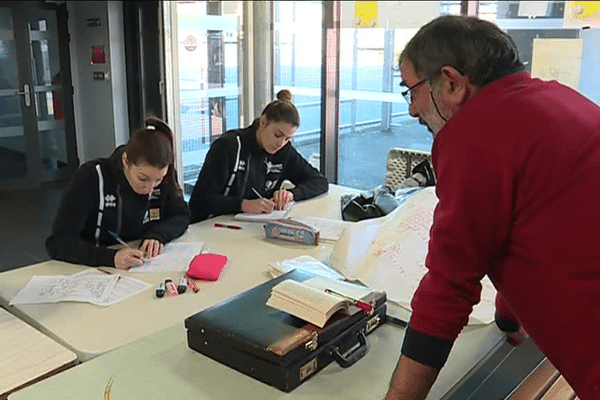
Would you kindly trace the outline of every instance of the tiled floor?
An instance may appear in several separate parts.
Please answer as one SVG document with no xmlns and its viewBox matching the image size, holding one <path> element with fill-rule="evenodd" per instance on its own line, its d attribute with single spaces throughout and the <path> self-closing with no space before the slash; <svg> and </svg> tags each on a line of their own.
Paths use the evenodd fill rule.
<svg viewBox="0 0 600 400">
<path fill-rule="evenodd" d="M 50 233 L 52 223 L 64 191 L 65 183 L 45 185 L 42 189 L 7 192 L 0 191 L 0 272 L 48 260 L 49 257 L 45 249 L 45 241 Z"/>
</svg>

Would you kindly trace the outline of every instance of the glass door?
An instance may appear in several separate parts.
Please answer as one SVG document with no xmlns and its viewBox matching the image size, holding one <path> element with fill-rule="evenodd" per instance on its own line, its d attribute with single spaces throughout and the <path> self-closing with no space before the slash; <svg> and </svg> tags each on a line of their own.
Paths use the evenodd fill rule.
<svg viewBox="0 0 600 400">
<path fill-rule="evenodd" d="M 63 88 L 71 85 L 67 62 L 59 57 L 59 14 L 55 8 L 8 2 L 0 7 L 0 178 L 2 189 L 28 188 L 39 187 L 41 183 L 60 179 L 69 175 L 77 166 L 71 103 L 66 103 Z"/>
<path fill-rule="evenodd" d="M 16 55 L 15 33 L 13 21 L 13 11 L 11 7 L 0 6 L 0 179 L 3 183 L 9 180 L 26 179 L 30 171 L 27 155 L 28 144 L 25 135 L 23 117 L 23 113 L 25 105 L 25 93 L 19 93 L 26 88 L 21 87 L 19 79 L 19 70 Z M 29 102 L 31 102 L 31 95 L 29 94 Z"/>
<path fill-rule="evenodd" d="M 167 72 L 172 76 L 173 103 L 173 125 L 180 148 L 182 161 L 184 194 L 187 198 L 191 193 L 211 143 L 227 130 L 240 127 L 240 82 L 238 78 L 241 61 L 240 55 L 242 39 L 240 22 L 243 14 L 243 1 L 179 1 L 165 3 L 165 12 L 169 15 L 167 23 L 167 54 L 172 70 Z"/>
</svg>

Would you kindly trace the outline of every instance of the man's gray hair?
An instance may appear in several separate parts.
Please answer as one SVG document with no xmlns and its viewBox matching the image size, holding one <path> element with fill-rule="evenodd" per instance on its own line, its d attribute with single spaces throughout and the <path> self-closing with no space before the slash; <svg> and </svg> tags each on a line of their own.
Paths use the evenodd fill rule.
<svg viewBox="0 0 600 400">
<path fill-rule="evenodd" d="M 482 87 L 499 78 L 525 69 L 519 58 L 518 51 L 511 37 L 493 23 L 473 17 L 448 15 L 436 18 L 422 27 L 408 43 L 401 54 L 399 60 L 399 65 L 405 60 L 410 60 L 414 67 L 415 71 L 419 77 L 435 80 L 440 76 L 442 67 L 449 66 L 468 76 L 471 82 L 478 87 Z"/>
</svg>

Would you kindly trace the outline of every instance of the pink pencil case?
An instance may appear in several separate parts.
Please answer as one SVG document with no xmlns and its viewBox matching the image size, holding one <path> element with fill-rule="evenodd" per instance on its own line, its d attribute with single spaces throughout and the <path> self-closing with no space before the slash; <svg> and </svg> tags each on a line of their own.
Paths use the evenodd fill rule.
<svg viewBox="0 0 600 400">
<path fill-rule="evenodd" d="M 195 256 L 190 263 L 190 265 L 186 276 L 192 279 L 199 280 L 216 281 L 219 277 L 228 260 L 226 256 L 218 254 L 208 253 L 204 253 Z"/>
</svg>

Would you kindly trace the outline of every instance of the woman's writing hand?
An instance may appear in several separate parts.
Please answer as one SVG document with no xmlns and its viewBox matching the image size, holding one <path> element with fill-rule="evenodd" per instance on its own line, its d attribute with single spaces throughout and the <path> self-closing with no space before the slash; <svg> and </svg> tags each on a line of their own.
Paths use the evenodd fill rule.
<svg viewBox="0 0 600 400">
<path fill-rule="evenodd" d="M 257 214 L 262 213 L 269 213 L 273 211 L 275 204 L 272 200 L 261 198 L 262 199 L 249 200 L 243 199 L 241 205 L 242 211 L 246 213 L 253 213 Z"/>
<path fill-rule="evenodd" d="M 128 248 L 123 248 L 118 250 L 114 257 L 114 265 L 116 269 L 126 270 L 132 267 L 140 266 L 144 260 L 144 253 L 140 250 Z"/>
</svg>

